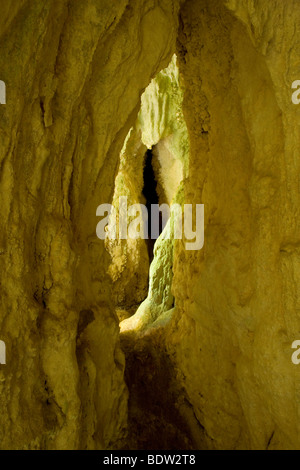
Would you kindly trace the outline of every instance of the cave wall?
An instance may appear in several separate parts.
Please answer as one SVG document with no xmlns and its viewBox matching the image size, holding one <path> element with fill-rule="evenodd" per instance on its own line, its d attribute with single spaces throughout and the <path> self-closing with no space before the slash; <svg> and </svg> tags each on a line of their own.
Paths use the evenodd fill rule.
<svg viewBox="0 0 300 470">
<path fill-rule="evenodd" d="M 113 201 L 113 205 L 116 209 L 116 223 L 118 228 L 119 220 L 119 196 L 127 196 L 127 206 L 140 203 L 147 205 L 143 188 L 145 182 L 143 172 L 146 162 L 146 149 L 152 149 L 152 165 L 158 199 L 159 204 L 171 204 L 178 196 L 181 181 L 188 171 L 189 157 L 189 138 L 182 110 L 183 94 L 179 78 L 179 72 L 175 53 L 168 67 L 162 70 L 153 78 L 141 97 L 141 107 L 135 125 L 130 130 L 126 139 L 120 155 L 120 163 L 115 182 Z M 154 297 L 153 306 L 155 310 L 161 304 L 160 310 L 164 311 L 166 307 L 172 305 L 173 297 L 167 294 L 171 287 L 173 256 L 173 236 L 169 237 L 171 241 L 161 242 L 163 247 L 154 248 L 154 240 L 133 239 L 119 240 L 117 231 L 116 240 L 106 239 L 106 245 L 111 257 L 109 272 L 113 282 L 114 299 L 118 315 L 121 321 L 132 316 L 146 297 Z M 152 249 L 156 252 L 153 265 L 149 273 L 149 261 L 152 261 Z M 114 218 L 112 216 L 109 230 L 113 230 Z M 134 217 L 130 217 L 127 224 L 131 223 Z M 149 218 L 148 229 L 152 226 Z"/>
<path fill-rule="evenodd" d="M 97 206 L 112 201 L 121 150 L 130 129 L 136 124 L 142 93 L 155 75 L 169 64 L 176 49 L 180 74 L 184 87 L 183 109 L 190 140 L 189 174 L 181 191 L 181 202 L 205 204 L 205 246 L 199 253 L 186 251 L 181 241 L 157 245 L 158 262 L 153 267 L 153 309 L 142 308 L 136 322 L 142 325 L 146 349 L 137 341 L 132 358 L 139 358 L 139 378 L 149 392 L 143 406 L 161 402 L 162 416 L 157 420 L 155 405 L 146 425 L 156 433 L 166 423 L 164 439 L 168 446 L 168 429 L 173 433 L 176 444 L 185 441 L 186 448 L 247 449 L 299 448 L 299 375 L 291 361 L 291 345 L 300 332 L 299 309 L 299 135 L 300 109 L 291 103 L 291 83 L 298 78 L 300 9 L 297 0 L 188 0 L 182 2 L 177 35 L 179 0 L 121 0 L 117 2 L 89 0 L 7 1 L 1 5 L 0 32 L 0 77 L 7 85 L 7 104 L 0 107 L 0 267 L 0 333 L 7 346 L 7 365 L 0 365 L 0 448 L 5 449 L 102 449 L 117 446 L 126 429 L 128 392 L 124 380 L 124 357 L 119 345 L 119 327 L 112 300 L 109 256 L 95 232 Z M 163 264 L 168 282 L 161 284 Z"/>
<path fill-rule="evenodd" d="M 167 335 L 169 353 L 176 365 L 179 383 L 183 383 L 199 423 L 205 430 L 207 447 L 221 449 L 249 449 L 300 448 L 299 415 L 299 393 L 300 377 L 291 361 L 291 344 L 300 333 L 299 306 L 299 163 L 299 109 L 291 103 L 291 85 L 299 73 L 299 37 L 300 9 L 297 1 L 251 1 L 187 0 L 181 9 L 178 48 L 179 67 L 185 84 L 184 112 L 190 137 L 191 152 L 189 177 L 185 184 L 185 202 L 205 203 L 205 245 L 200 252 L 188 252 L 178 243 L 175 253 L 173 290 L 176 300 L 176 309 L 172 326 Z"/>
<path fill-rule="evenodd" d="M 113 232 L 116 223 L 116 236 L 107 237 L 105 241 L 105 245 L 110 255 L 111 260 L 108 271 L 113 283 L 113 289 L 114 303 L 120 321 L 132 315 L 147 295 L 148 290 L 149 268 L 149 256 L 145 239 L 132 239 L 129 237 L 126 239 L 119 239 L 120 203 L 120 197 L 127 197 L 127 207 L 141 203 L 141 198 L 144 184 L 143 177 L 143 169 L 147 147 L 143 143 L 141 137 L 141 131 L 135 126 L 130 129 L 120 155 L 120 162 L 115 182 L 112 204 L 116 211 L 114 216 L 109 219 L 108 231 Z M 127 222 L 131 223 L 134 217 L 129 217 Z M 140 227 L 141 232 L 144 227 Z"/>
<path fill-rule="evenodd" d="M 127 420 L 127 392 L 124 380 L 124 358 L 119 346 L 118 323 L 111 301 L 110 282 L 107 273 L 109 258 L 102 241 L 96 238 L 96 209 L 99 204 L 111 202 L 120 152 L 127 134 L 137 118 L 141 94 L 156 74 L 169 63 L 174 52 L 178 20 L 178 0 L 141 0 L 100 1 L 33 0 L 20 2 L 6 1 L 1 15 L 0 34 L 0 70 L 7 87 L 7 104 L 0 108 L 0 144 L 1 218 L 0 222 L 1 304 L 0 328 L 1 338 L 7 344 L 7 364 L 0 369 L 0 396 L 1 408 L 0 435 L 1 449 L 45 449 L 108 448 L 121 436 Z"/>
</svg>

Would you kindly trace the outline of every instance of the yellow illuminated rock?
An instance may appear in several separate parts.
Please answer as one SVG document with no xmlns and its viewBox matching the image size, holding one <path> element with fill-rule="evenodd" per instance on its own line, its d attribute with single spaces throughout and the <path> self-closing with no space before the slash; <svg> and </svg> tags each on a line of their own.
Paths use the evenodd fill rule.
<svg viewBox="0 0 300 470">
<path fill-rule="evenodd" d="M 108 274 L 109 258 L 103 243 L 96 236 L 96 209 L 99 204 L 111 201 L 120 152 L 126 136 L 136 120 L 142 93 L 155 75 L 169 64 L 175 49 L 178 20 L 178 1 L 102 1 L 94 0 L 70 2 L 63 0 L 17 2 L 8 0 L 2 8 L 0 31 L 0 74 L 7 87 L 6 105 L 0 106 L 1 212 L 0 230 L 1 298 L 0 336 L 7 346 L 7 366 L 1 366 L 0 393 L 1 404 L 0 443 L 1 449 L 45 449 L 108 448 L 122 436 L 126 427 L 127 407 L 127 391 L 124 379 L 124 358 L 119 345 L 119 330 L 110 293 L 110 283 Z"/>
<path fill-rule="evenodd" d="M 292 344 L 300 338 L 300 180 L 300 111 L 293 84 L 300 79 L 300 9 L 298 0 L 135 0 L 2 1 L 0 23 L 0 80 L 5 86 L 5 104 L 0 104 L 0 340 L 6 356 L 0 365 L 0 449 L 300 449 L 300 365 L 292 361 Z M 186 251 L 184 241 L 159 238 L 154 247 L 154 258 L 149 268 L 149 247 L 145 240 L 98 240 L 96 233 L 98 205 L 118 203 L 119 196 L 127 196 L 130 204 L 143 203 L 143 172 L 146 150 L 151 149 L 159 203 L 205 204 L 205 243 L 200 251 Z"/>
<path fill-rule="evenodd" d="M 298 50 L 300 10 L 297 1 L 284 2 L 246 1 L 187 1 L 182 8 L 179 38 L 179 65 L 186 87 L 184 113 L 191 139 L 190 174 L 185 186 L 185 200 L 199 200 L 205 204 L 205 243 L 202 251 L 191 253 L 180 249 L 175 253 L 173 290 L 176 300 L 176 314 L 166 342 L 178 370 L 178 380 L 182 379 L 197 419 L 204 428 L 208 447 L 220 449 L 300 449 L 299 400 L 300 371 L 291 362 L 291 346 L 300 333 L 299 300 L 299 221 L 299 142 L 300 108 L 292 104 L 292 82 L 299 76 L 300 58 Z"/>
</svg>

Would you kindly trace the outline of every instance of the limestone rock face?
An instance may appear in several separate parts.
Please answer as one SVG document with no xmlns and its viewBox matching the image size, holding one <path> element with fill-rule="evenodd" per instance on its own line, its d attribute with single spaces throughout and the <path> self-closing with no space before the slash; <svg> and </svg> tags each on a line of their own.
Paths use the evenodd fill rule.
<svg viewBox="0 0 300 470">
<path fill-rule="evenodd" d="M 111 257 L 111 262 L 108 271 L 112 280 L 113 284 L 114 303 L 117 308 L 117 313 L 120 320 L 126 318 L 136 311 L 139 305 L 145 298 L 148 292 L 149 260 L 146 243 L 144 239 L 119 239 L 119 230 L 120 218 L 125 216 L 125 211 L 122 205 L 123 198 L 126 198 L 127 209 L 133 205 L 138 205 L 141 201 L 143 186 L 143 176 L 144 158 L 147 148 L 143 143 L 141 139 L 141 131 L 134 126 L 130 130 L 120 155 L 120 163 L 117 175 L 115 181 L 114 193 L 112 204 L 115 210 L 115 216 L 109 219 L 108 231 L 112 233 L 112 236 L 106 239 L 105 243 L 108 251 Z M 128 221 L 134 220 L 134 217 L 130 217 Z M 140 230 L 145 229 L 141 225 Z M 114 229 L 116 233 L 114 237 L 113 233 Z"/>
<path fill-rule="evenodd" d="M 0 436 L 1 448 L 45 449 L 107 448 L 122 436 L 127 414 L 127 392 L 123 376 L 124 358 L 119 346 L 119 330 L 110 295 L 110 282 L 107 272 L 109 257 L 102 241 L 96 238 L 96 209 L 99 204 L 111 202 L 120 152 L 126 136 L 136 119 L 140 104 L 140 96 L 155 75 L 169 63 L 174 52 L 177 32 L 179 2 L 175 0 L 109 1 L 92 0 L 69 2 L 62 0 L 18 2 L 8 0 L 1 5 L 0 42 L 0 64 L 1 78 L 7 85 L 7 104 L 0 107 L 1 211 L 0 231 L 1 295 L 0 333 L 7 346 L 7 365 L 0 368 L 0 393 L 1 407 Z"/>
<path fill-rule="evenodd" d="M 299 72 L 298 46 L 300 11 L 297 1 L 285 2 L 246 1 L 186 0 L 181 9 L 177 48 L 179 69 L 184 85 L 183 109 L 190 139 L 189 175 L 184 182 L 184 203 L 205 203 L 205 243 L 202 251 L 188 252 L 180 242 L 175 243 L 172 290 L 175 300 L 175 309 L 154 316 L 146 303 L 142 304 L 136 315 L 122 324 L 127 361 L 130 366 L 133 357 L 146 357 L 145 362 L 158 362 L 161 357 L 167 357 L 173 376 L 167 388 L 170 399 L 165 409 L 169 411 L 172 403 L 188 429 L 186 433 L 195 448 L 228 449 L 300 449 L 298 392 L 300 377 L 291 360 L 291 344 L 300 334 L 298 277 L 299 273 L 299 134 L 298 130 L 299 110 L 291 102 L 291 85 Z M 135 375 L 135 389 L 130 388 L 130 413 L 135 420 L 143 406 L 136 391 L 139 380 L 151 390 L 153 377 L 150 372 L 148 382 L 143 371 Z M 155 268 L 151 267 L 153 282 L 159 269 L 163 278 L 164 260 L 162 256 Z M 131 353 L 128 343 L 130 323 L 136 335 Z M 154 431 L 156 424 L 153 415 L 148 426 Z M 153 299 L 151 284 L 147 303 Z M 167 417 L 159 417 L 172 427 Z M 164 247 L 158 241 L 157 252 Z"/>
<path fill-rule="evenodd" d="M 300 107 L 292 104 L 292 82 L 300 78 L 300 9 L 298 0 L 118 0 L 46 0 L 6 0 L 0 8 L 0 79 L 6 83 L 6 104 L 0 106 L 0 340 L 6 343 L 6 365 L 0 365 L 0 449 L 109 449 L 113 448 L 218 449 L 300 449 L 299 398 L 300 374 L 291 360 L 291 343 L 300 337 L 299 297 L 300 269 L 299 133 Z M 129 203 L 145 203 L 141 195 L 145 151 L 152 147 L 160 202 L 205 204 L 205 244 L 201 251 L 186 251 L 183 241 L 158 239 L 150 269 L 145 240 L 107 243 L 96 237 L 96 209 L 100 204 L 116 202 L 119 196 L 129 195 Z M 121 333 L 116 311 L 123 307 Z"/>
<path fill-rule="evenodd" d="M 187 129 L 182 110 L 183 92 L 180 82 L 176 55 L 175 53 L 168 67 L 159 72 L 146 89 L 141 98 L 141 108 L 134 127 L 130 129 L 121 152 L 119 169 L 115 182 L 113 205 L 116 210 L 116 222 L 112 216 L 107 230 L 112 234 L 115 224 L 117 225 L 116 237 L 110 236 L 105 242 L 112 259 L 109 270 L 113 283 L 114 297 L 118 315 L 121 321 L 138 311 L 137 317 L 142 317 L 147 310 L 152 321 L 158 316 L 158 312 L 163 313 L 173 304 L 173 297 L 171 293 L 173 254 L 173 236 L 168 240 L 157 244 L 157 250 L 154 249 L 154 262 L 149 271 L 149 246 L 147 255 L 147 241 L 143 239 L 133 240 L 129 238 L 125 240 L 118 238 L 119 232 L 120 197 L 127 197 L 127 205 L 149 204 L 143 192 L 145 183 L 144 170 L 146 159 L 145 151 L 152 149 L 152 170 L 157 182 L 156 193 L 159 204 L 172 204 L 180 192 L 180 183 L 188 172 L 189 154 L 189 142 Z M 148 231 L 144 223 L 141 232 Z M 128 226 L 134 218 L 130 217 Z M 140 305 L 147 296 L 147 301 Z M 150 228 L 150 217 L 147 223 Z"/>
<path fill-rule="evenodd" d="M 300 449 L 299 408 L 299 394 L 300 376 L 291 361 L 291 344 L 300 333 L 299 300 L 299 164 L 299 108 L 291 103 L 291 85 L 300 71 L 299 40 L 300 9 L 297 1 L 281 2 L 249 1 L 187 0 L 180 13 L 179 52 L 179 67 L 185 83 L 184 112 L 189 132 L 191 149 L 189 177 L 185 185 L 185 202 L 205 203 L 205 242 L 203 250 L 189 253 L 179 247 L 175 254 L 173 291 L 176 301 L 174 323 L 167 340 L 171 354 L 175 354 L 179 380 L 183 381 L 197 418 L 205 429 L 207 445 L 211 448 L 226 449 L 247 448 L 270 449 L 275 448 Z"/>
</svg>

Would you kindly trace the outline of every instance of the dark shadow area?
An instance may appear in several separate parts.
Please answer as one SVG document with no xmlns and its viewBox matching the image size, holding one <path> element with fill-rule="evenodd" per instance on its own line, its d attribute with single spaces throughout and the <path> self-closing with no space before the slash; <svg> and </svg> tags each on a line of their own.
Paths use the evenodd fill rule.
<svg viewBox="0 0 300 470">
<path fill-rule="evenodd" d="M 153 252 L 154 246 L 156 239 L 151 239 L 151 204 L 159 204 L 159 200 L 156 188 L 157 188 L 157 182 L 155 178 L 155 175 L 152 164 L 153 156 L 152 149 L 146 151 L 145 158 L 145 163 L 144 167 L 143 176 L 144 185 L 142 193 L 146 200 L 146 206 L 148 213 L 148 236 L 147 245 L 150 264 L 153 259 Z M 161 215 L 160 213 L 159 230 L 160 235 L 162 231 L 162 224 Z"/>
<path fill-rule="evenodd" d="M 120 443 L 121 450 L 185 450 L 206 449 L 205 436 L 205 430 L 196 418 L 193 409 L 188 400 L 185 392 L 176 380 L 176 373 L 172 362 L 168 354 L 162 337 L 154 333 L 141 338 L 127 334 L 121 335 L 121 346 L 126 358 L 125 380 L 129 390 L 128 417 L 128 434 L 125 443 Z"/>
</svg>

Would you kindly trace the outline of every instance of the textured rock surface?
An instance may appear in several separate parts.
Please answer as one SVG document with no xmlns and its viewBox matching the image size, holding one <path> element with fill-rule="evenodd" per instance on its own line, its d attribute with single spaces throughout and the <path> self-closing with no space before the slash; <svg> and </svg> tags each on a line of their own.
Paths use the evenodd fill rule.
<svg viewBox="0 0 300 470">
<path fill-rule="evenodd" d="M 1 368 L 0 400 L 1 404 L 0 438 L 1 448 L 104 448 L 119 438 L 126 423 L 127 393 L 123 377 L 124 361 L 118 342 L 118 325 L 110 300 L 110 283 L 106 271 L 110 261 L 103 244 L 95 235 L 97 205 L 111 201 L 119 154 L 129 130 L 136 120 L 141 94 L 152 78 L 169 63 L 174 52 L 178 18 L 178 1 L 95 1 L 34 0 L 30 2 L 6 1 L 1 17 L 0 38 L 0 62 L 1 78 L 7 84 L 7 105 L 0 108 L 1 208 L 1 316 L 0 323 L 1 339 L 7 343 L 7 366 Z"/>
<path fill-rule="evenodd" d="M 7 104 L 0 107 L 0 273 L 0 338 L 7 344 L 7 365 L 0 365 L 0 445 L 2 449 L 133 448 L 300 449 L 299 409 L 300 374 L 291 361 L 291 343 L 300 336 L 299 304 L 300 254 L 299 182 L 300 108 L 291 104 L 291 83 L 299 77 L 300 8 L 298 0 L 188 0 L 180 2 L 176 0 L 82 0 L 6 1 L 1 6 L 0 31 L 0 77 L 7 85 Z M 124 379 L 124 356 L 119 345 L 119 329 L 114 302 L 133 307 L 146 293 L 148 262 L 144 243 L 125 247 L 111 246 L 112 261 L 95 233 L 97 205 L 110 202 L 120 189 L 129 191 L 133 203 L 140 198 L 143 152 L 154 144 L 161 196 L 170 202 L 181 176 L 185 177 L 179 192 L 180 202 L 205 204 L 205 246 L 200 252 L 185 251 L 183 243 L 159 241 L 151 270 L 149 296 L 136 315 L 123 323 L 122 345 L 127 361 L 126 377 L 130 401 Z M 178 83 L 178 71 L 171 65 L 173 82 L 165 71 L 177 48 L 179 74 L 184 86 L 183 119 L 181 115 L 182 94 L 170 94 L 170 83 Z M 121 299 L 112 296 L 110 275 L 115 283 Z M 171 172 L 166 174 L 168 151 L 171 156 Z M 155 77 L 141 102 L 142 93 Z M 187 143 L 184 119 L 190 136 Z"/>
<path fill-rule="evenodd" d="M 291 104 L 291 85 L 299 70 L 298 48 L 300 9 L 296 2 L 234 1 L 187 0 L 181 9 L 178 45 L 179 67 L 185 86 L 184 113 L 189 133 L 191 151 L 188 177 L 184 185 L 184 202 L 205 203 L 206 212 L 205 247 L 199 252 L 187 252 L 179 242 L 175 245 L 173 291 L 176 307 L 151 326 L 151 316 L 142 304 L 137 315 L 123 324 L 132 324 L 136 335 L 133 350 L 125 346 L 128 366 L 135 356 L 139 364 L 144 354 L 144 365 L 165 357 L 177 379 L 168 385 L 169 400 L 180 417 L 182 429 L 197 448 L 228 449 L 299 449 L 299 376 L 291 360 L 291 344 L 300 331 L 298 302 L 299 252 L 299 161 L 297 153 L 299 146 L 298 126 L 299 110 Z M 134 421 L 143 407 L 137 390 L 132 386 L 130 390 L 130 411 Z M 151 390 L 153 375 L 137 371 L 132 384 L 142 382 Z M 155 436 L 155 420 L 163 420 L 158 412 L 148 425 L 147 438 Z M 125 330 L 124 343 L 131 337 Z"/>
<path fill-rule="evenodd" d="M 120 155 L 120 163 L 118 173 L 116 177 L 112 204 L 116 211 L 116 240 L 107 238 L 105 243 L 108 251 L 111 257 L 111 261 L 108 271 L 113 283 L 114 304 L 117 308 L 117 313 L 120 320 L 126 318 L 136 311 L 140 303 L 144 300 L 147 295 L 148 290 L 149 266 L 149 258 L 146 243 L 144 239 L 131 240 L 131 238 L 125 239 L 119 239 L 119 234 L 120 208 L 120 197 L 127 197 L 127 208 L 132 205 L 141 203 L 143 184 L 143 174 L 144 158 L 147 147 L 142 143 L 140 130 L 135 127 L 130 130 Z M 113 232 L 115 221 L 112 217 L 107 230 Z M 132 222 L 135 217 L 130 217 L 128 222 Z"/>
<path fill-rule="evenodd" d="M 299 72 L 299 29 L 300 11 L 298 2 L 234 1 L 229 2 L 188 0 L 182 8 L 179 41 L 179 64 L 186 88 L 184 110 L 191 141 L 190 175 L 185 187 L 185 200 L 204 202 L 206 211 L 205 247 L 201 252 L 189 253 L 182 250 L 175 255 L 175 274 L 173 286 L 177 306 L 176 319 L 167 341 L 171 355 L 175 351 L 179 382 L 182 376 L 197 418 L 205 428 L 208 447 L 223 449 L 248 448 L 300 448 L 299 415 L 299 373 L 291 362 L 291 343 L 300 333 L 299 308 L 299 135 L 300 110 L 291 103 L 291 84 Z"/>
<path fill-rule="evenodd" d="M 141 108 L 135 125 L 129 132 L 120 155 L 120 162 L 118 174 L 115 181 L 113 204 L 117 211 L 117 228 L 119 223 L 119 196 L 127 196 L 127 205 L 142 203 L 146 204 L 145 198 L 142 193 L 144 184 L 143 177 L 143 170 L 145 163 L 145 151 L 153 148 L 152 166 L 158 184 L 156 190 L 159 204 L 165 203 L 169 205 L 176 196 L 180 183 L 188 171 L 189 145 L 187 130 L 182 110 L 183 93 L 180 84 L 176 57 L 175 53 L 167 68 L 162 70 L 151 82 L 141 97 Z M 162 312 L 173 304 L 173 297 L 170 290 L 171 286 L 173 255 L 173 245 L 172 240 L 163 242 L 159 247 L 149 274 L 149 259 L 147 255 L 146 244 L 145 240 L 118 240 L 118 229 L 117 240 L 107 240 L 106 245 L 112 258 L 109 270 L 113 283 L 114 288 L 115 304 L 119 307 L 118 314 L 121 320 L 129 316 L 137 310 L 138 306 L 147 296 L 149 282 L 149 299 L 153 298 L 153 308 Z M 111 222 L 109 230 L 113 230 L 113 223 Z M 153 314 L 152 319 L 159 314 Z"/>
</svg>

